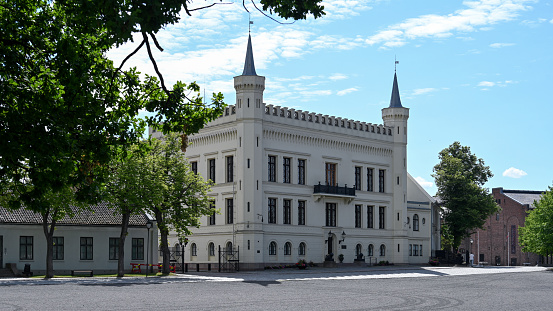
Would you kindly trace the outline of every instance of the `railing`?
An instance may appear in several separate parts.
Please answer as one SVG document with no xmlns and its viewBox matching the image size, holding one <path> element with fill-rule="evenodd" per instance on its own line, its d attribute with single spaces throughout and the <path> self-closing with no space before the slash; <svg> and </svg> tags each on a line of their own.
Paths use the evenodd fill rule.
<svg viewBox="0 0 553 311">
<path fill-rule="evenodd" d="M 342 186 L 321 185 L 319 181 L 319 185 L 314 185 L 314 192 L 312 193 L 322 193 L 339 195 L 354 196 L 355 196 L 355 188 L 353 187 L 350 188 L 346 185 L 342 187 Z"/>
</svg>

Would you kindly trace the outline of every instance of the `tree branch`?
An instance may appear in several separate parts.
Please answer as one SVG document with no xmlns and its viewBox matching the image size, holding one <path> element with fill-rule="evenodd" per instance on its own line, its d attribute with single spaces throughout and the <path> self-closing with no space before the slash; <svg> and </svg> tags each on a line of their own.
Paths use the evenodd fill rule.
<svg viewBox="0 0 553 311">
<path fill-rule="evenodd" d="M 172 96 L 172 95 L 170 91 L 166 88 L 163 76 L 162 75 L 158 68 L 157 64 L 153 56 L 149 42 L 146 32 L 142 32 L 143 37 L 146 45 L 149 57 L 153 64 L 155 70 L 160 80 L 161 85 L 164 91 L 168 96 L 168 101 Z"/>
<path fill-rule="evenodd" d="M 293 22 L 281 22 L 268 15 L 260 9 L 257 6 L 254 1 L 255 0 L 251 0 L 252 3 L 257 10 L 265 16 L 276 22 L 280 24 L 293 24 L 295 23 L 295 19 Z"/>
</svg>

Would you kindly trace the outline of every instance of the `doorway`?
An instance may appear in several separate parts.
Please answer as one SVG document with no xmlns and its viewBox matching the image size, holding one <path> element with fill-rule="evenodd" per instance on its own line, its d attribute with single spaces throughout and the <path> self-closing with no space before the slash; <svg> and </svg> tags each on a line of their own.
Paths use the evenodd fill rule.
<svg viewBox="0 0 553 311">
<path fill-rule="evenodd" d="M 4 266 L 3 265 L 3 255 L 4 251 L 3 246 L 3 236 L 0 236 L 0 268 L 1 270 Z"/>
</svg>

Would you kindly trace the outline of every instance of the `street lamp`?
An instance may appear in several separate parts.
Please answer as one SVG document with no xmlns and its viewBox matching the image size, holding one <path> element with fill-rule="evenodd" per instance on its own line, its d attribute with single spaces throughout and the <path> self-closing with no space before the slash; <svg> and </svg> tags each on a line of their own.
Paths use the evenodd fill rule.
<svg viewBox="0 0 553 311">
<path fill-rule="evenodd" d="M 340 241 L 339 239 L 339 244 L 340 244 L 345 240 L 346 234 L 344 230 L 343 233 L 341 235 L 342 239 Z"/>
<path fill-rule="evenodd" d="M 151 221 L 152 220 L 148 220 L 146 224 L 147 232 L 148 232 L 147 237 L 147 258 L 146 273 L 146 277 L 148 277 L 149 261 L 150 254 L 149 250 L 150 242 L 150 229 L 152 228 L 153 224 Z"/>
<path fill-rule="evenodd" d="M 331 238 L 332 238 L 332 234 L 331 229 L 328 233 L 328 237 L 326 241 L 325 239 L 325 243 L 326 245 Z"/>
</svg>

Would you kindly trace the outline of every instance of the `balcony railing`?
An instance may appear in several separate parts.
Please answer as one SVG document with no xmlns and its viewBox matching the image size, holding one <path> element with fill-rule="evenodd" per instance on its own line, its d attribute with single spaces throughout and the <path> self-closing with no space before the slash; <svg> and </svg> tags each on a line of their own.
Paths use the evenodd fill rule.
<svg viewBox="0 0 553 311">
<path fill-rule="evenodd" d="M 355 196 L 355 188 L 353 187 L 341 186 L 322 185 L 321 186 L 320 181 L 318 185 L 314 185 L 314 194 L 330 194 L 342 196 Z"/>
</svg>

